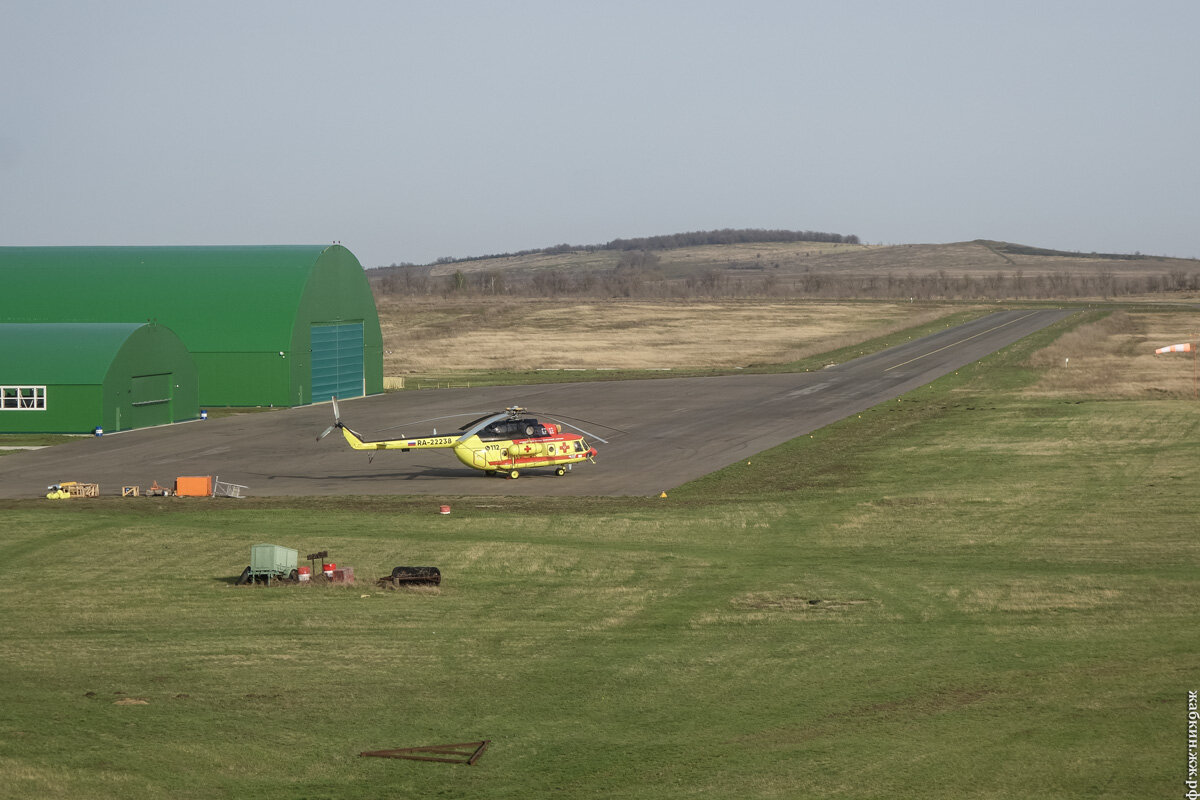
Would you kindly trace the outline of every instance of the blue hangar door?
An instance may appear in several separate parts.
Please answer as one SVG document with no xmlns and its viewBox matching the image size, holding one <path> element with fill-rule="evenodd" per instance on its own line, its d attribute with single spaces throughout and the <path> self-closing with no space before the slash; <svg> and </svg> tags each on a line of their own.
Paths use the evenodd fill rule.
<svg viewBox="0 0 1200 800">
<path fill-rule="evenodd" d="M 335 395 L 340 398 L 362 396 L 365 392 L 364 367 L 364 335 L 362 322 L 349 323 L 313 323 L 310 330 L 312 403 L 323 402 Z"/>
</svg>

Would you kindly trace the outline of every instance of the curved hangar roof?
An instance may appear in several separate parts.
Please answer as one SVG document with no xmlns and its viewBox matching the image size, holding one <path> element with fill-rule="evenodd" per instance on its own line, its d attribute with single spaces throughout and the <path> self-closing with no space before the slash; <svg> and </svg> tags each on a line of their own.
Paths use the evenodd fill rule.
<svg viewBox="0 0 1200 800">
<path fill-rule="evenodd" d="M 193 419 L 199 416 L 197 369 L 191 356 L 177 336 L 165 326 L 142 323 L 0 323 L 0 432 L 90 432 L 96 427 L 114 431 Z"/>
<path fill-rule="evenodd" d="M 382 342 L 377 313 L 366 277 L 356 257 L 342 245 L 190 247 L 0 247 L 0 318 L 7 322 L 159 322 L 172 328 L 193 355 L 200 373 L 200 403 L 208 405 L 298 405 L 328 399 L 329 395 L 352 396 L 382 392 Z"/>
</svg>

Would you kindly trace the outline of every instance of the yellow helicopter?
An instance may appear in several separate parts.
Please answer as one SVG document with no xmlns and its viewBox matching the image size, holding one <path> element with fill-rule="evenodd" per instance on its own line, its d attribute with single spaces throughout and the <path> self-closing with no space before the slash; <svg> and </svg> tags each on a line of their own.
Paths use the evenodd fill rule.
<svg viewBox="0 0 1200 800">
<path fill-rule="evenodd" d="M 552 467 L 558 476 L 563 476 L 576 462 L 593 461 L 598 451 L 584 439 L 584 435 L 605 444 L 607 440 L 556 418 L 548 417 L 552 422 L 540 421 L 523 408 L 514 406 L 476 419 L 460 428 L 460 435 L 428 435 L 387 439 L 367 439 L 341 422 L 336 396 L 332 399 L 334 422 L 317 437 L 318 442 L 335 429 L 340 429 L 352 449 L 369 451 L 398 450 L 405 452 L 416 449 L 452 449 L 459 461 L 490 476 L 500 474 L 516 480 L 525 469 Z M 472 415 L 458 414 L 418 421 L 413 424 Z M 568 433 L 563 428 L 570 428 L 580 433 Z"/>
</svg>

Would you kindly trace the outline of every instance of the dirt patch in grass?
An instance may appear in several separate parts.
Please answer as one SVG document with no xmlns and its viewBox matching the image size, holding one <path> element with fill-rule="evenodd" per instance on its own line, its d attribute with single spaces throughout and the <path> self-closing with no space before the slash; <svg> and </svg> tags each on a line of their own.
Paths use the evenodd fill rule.
<svg viewBox="0 0 1200 800">
<path fill-rule="evenodd" d="M 784 611 L 833 611 L 870 603 L 867 599 L 840 599 L 803 596 L 770 592 L 755 592 L 734 599 L 731 603 L 735 608 Z"/>
<path fill-rule="evenodd" d="M 856 609 L 863 609 L 876 605 L 876 601 L 864 598 L 830 597 L 785 590 L 750 592 L 731 598 L 728 608 L 704 613 L 695 618 L 692 624 L 696 626 L 719 625 L 750 625 L 823 619 L 831 620 L 840 619 L 849 620 L 858 616 L 848 613 Z"/>
</svg>

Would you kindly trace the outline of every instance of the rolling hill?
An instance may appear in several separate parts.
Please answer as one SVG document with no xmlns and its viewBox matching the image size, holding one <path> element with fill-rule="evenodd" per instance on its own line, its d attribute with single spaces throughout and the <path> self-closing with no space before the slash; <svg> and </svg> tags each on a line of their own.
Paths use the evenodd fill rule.
<svg viewBox="0 0 1200 800">
<path fill-rule="evenodd" d="M 367 271 L 377 293 L 422 294 L 452 292 L 546 296 L 572 295 L 630 297 L 748 296 L 797 297 L 960 299 L 1116 297 L 1200 292 L 1200 260 L 1120 254 L 1066 252 L 998 241 L 978 240 L 946 244 L 876 245 L 825 241 L 750 242 L 643 250 L 552 247 L 543 251 L 435 263 L 430 265 L 383 267 Z"/>
</svg>

